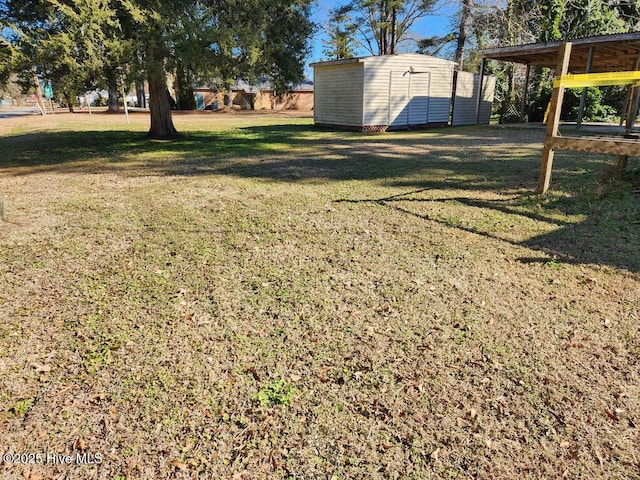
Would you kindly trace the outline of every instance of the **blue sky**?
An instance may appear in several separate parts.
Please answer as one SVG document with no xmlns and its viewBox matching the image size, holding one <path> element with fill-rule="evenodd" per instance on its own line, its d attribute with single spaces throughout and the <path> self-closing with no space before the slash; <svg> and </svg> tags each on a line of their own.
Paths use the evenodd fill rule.
<svg viewBox="0 0 640 480">
<path fill-rule="evenodd" d="M 347 0 L 318 0 L 313 12 L 312 19 L 319 27 L 312 40 L 312 52 L 307 61 L 305 72 L 307 76 L 312 77 L 313 69 L 309 67 L 309 63 L 320 61 L 325 59 L 322 54 L 323 46 L 323 41 L 326 37 L 323 31 L 323 27 L 326 23 L 330 10 L 340 5 L 347 3 Z M 438 8 L 434 13 L 420 20 L 413 26 L 412 31 L 420 37 L 424 37 L 438 35 L 443 35 L 450 32 L 450 17 L 455 11 L 451 6 L 447 5 Z M 361 55 L 366 55 L 366 52 L 362 52 Z"/>
</svg>

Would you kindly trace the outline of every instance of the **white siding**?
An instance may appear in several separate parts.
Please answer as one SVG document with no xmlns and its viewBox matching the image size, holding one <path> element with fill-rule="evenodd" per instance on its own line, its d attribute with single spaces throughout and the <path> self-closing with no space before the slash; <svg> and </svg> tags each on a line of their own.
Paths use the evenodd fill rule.
<svg viewBox="0 0 640 480">
<path fill-rule="evenodd" d="M 314 67 L 314 117 L 315 123 L 335 125 L 353 126 L 358 127 L 362 126 L 363 96 L 363 73 L 364 69 L 362 63 L 346 63 L 348 64 L 318 66 Z"/>
<path fill-rule="evenodd" d="M 429 121 L 429 102 L 430 72 L 424 72 L 417 74 L 410 74 L 406 72 L 401 72 L 391 71 L 390 76 L 388 102 L 388 126 L 395 128 L 400 128 L 407 127 L 411 125 L 426 125 Z"/>
<path fill-rule="evenodd" d="M 364 125 L 387 125 L 392 113 L 398 107 L 392 106 L 390 111 L 390 82 L 391 76 L 390 72 L 394 72 L 393 78 L 398 79 L 397 74 L 412 77 L 411 82 L 418 85 L 428 83 L 428 99 L 421 99 L 423 107 L 428 108 L 427 122 L 417 120 L 415 124 L 432 123 L 447 123 L 449 118 L 453 76 L 453 62 L 424 55 L 416 54 L 402 54 L 389 56 L 369 57 L 363 59 L 364 65 Z M 411 107 L 413 118 L 419 115 L 419 109 Z M 396 85 L 404 88 L 404 82 L 397 81 Z M 400 92 L 391 94 L 398 98 Z M 391 88 L 395 90 L 396 86 L 392 85 Z M 414 73 L 409 73 L 412 67 Z M 417 96 L 423 97 L 421 93 Z"/>
<path fill-rule="evenodd" d="M 497 77 L 493 76 L 484 76 L 482 100 L 480 108 L 479 125 L 489 125 L 495 92 Z"/>
<path fill-rule="evenodd" d="M 472 125 L 476 123 L 476 109 L 479 84 L 479 75 L 466 72 L 458 72 L 455 98 L 452 121 L 452 125 L 456 126 L 465 125 Z M 483 92 L 479 118 L 479 124 L 484 125 L 489 125 L 496 81 L 496 77 L 492 76 L 485 76 L 483 83 Z"/>
<path fill-rule="evenodd" d="M 409 125 L 425 125 L 429 123 L 429 106 L 430 82 L 431 72 L 426 72 L 415 75 L 410 75 L 409 98 L 407 106 Z"/>
<path fill-rule="evenodd" d="M 387 119 L 384 119 L 384 124 L 382 114 L 374 116 L 372 114 L 370 118 L 379 118 L 381 123 L 392 127 L 402 128 L 408 126 L 409 122 L 408 112 L 406 107 L 409 101 L 409 88 L 410 90 L 409 76 L 402 73 L 404 72 L 397 72 L 391 71 L 389 78 L 387 109 Z M 383 112 L 385 108 L 384 102 L 380 102 L 379 108 Z M 365 113 L 365 120 L 369 114 L 373 113 L 369 111 Z"/>
</svg>

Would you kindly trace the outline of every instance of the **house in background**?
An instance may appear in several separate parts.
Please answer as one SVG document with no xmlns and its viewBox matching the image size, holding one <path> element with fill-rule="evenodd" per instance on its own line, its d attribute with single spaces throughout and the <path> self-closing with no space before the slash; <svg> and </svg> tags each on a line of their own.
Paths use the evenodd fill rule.
<svg viewBox="0 0 640 480">
<path fill-rule="evenodd" d="M 314 100 L 314 85 L 311 79 L 305 78 L 301 83 L 292 85 L 290 92 L 279 96 L 275 95 L 273 87 L 266 79 L 255 83 L 249 83 L 243 80 L 238 80 L 231 88 L 232 102 L 235 108 L 246 110 L 294 110 L 309 111 L 313 110 Z M 224 107 L 224 93 L 216 88 L 199 86 L 194 88 L 198 110 L 209 109 L 217 110 Z"/>
<path fill-rule="evenodd" d="M 314 68 L 314 120 L 316 125 L 336 127 L 360 131 L 376 131 L 449 125 L 457 102 L 456 124 L 476 123 L 475 107 L 470 111 L 469 106 L 473 99 L 474 85 L 480 83 L 471 75 L 454 75 L 455 62 L 422 54 L 409 53 L 318 62 L 310 65 Z M 492 82 L 485 82 L 482 113 L 489 111 L 493 98 Z M 457 76 L 460 89 L 454 91 L 454 80 Z"/>
</svg>

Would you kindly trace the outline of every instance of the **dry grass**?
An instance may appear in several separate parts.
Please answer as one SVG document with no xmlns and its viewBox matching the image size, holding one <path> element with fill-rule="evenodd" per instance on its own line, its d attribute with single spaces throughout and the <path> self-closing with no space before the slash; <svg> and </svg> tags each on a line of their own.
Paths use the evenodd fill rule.
<svg viewBox="0 0 640 480">
<path fill-rule="evenodd" d="M 178 142 L 146 142 L 141 136 L 148 119 L 136 115 L 128 128 L 118 116 L 59 115 L 13 120 L 0 140 L 0 189 L 4 192 L 6 221 L 0 226 L 0 452 L 102 455 L 101 464 L 0 464 L 1 479 L 293 478 L 297 479 L 558 478 L 640 478 L 640 310 L 640 228 L 637 165 L 626 181 L 597 183 L 605 166 L 601 157 L 558 153 L 552 193 L 543 199 L 533 196 L 543 132 L 493 128 L 465 128 L 369 135 L 314 130 L 309 119 L 285 116 L 177 115 L 176 124 L 190 136 Z"/>
</svg>

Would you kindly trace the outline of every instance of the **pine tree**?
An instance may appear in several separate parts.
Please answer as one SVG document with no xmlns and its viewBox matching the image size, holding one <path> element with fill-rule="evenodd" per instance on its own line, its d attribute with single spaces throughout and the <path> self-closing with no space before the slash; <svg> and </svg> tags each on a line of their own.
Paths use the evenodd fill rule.
<svg viewBox="0 0 640 480">
<path fill-rule="evenodd" d="M 352 19 L 346 31 L 356 46 L 368 51 L 372 55 L 384 55 L 397 53 L 399 44 L 405 39 L 411 28 L 417 20 L 428 15 L 437 0 L 354 0 L 336 10 Z"/>
</svg>

